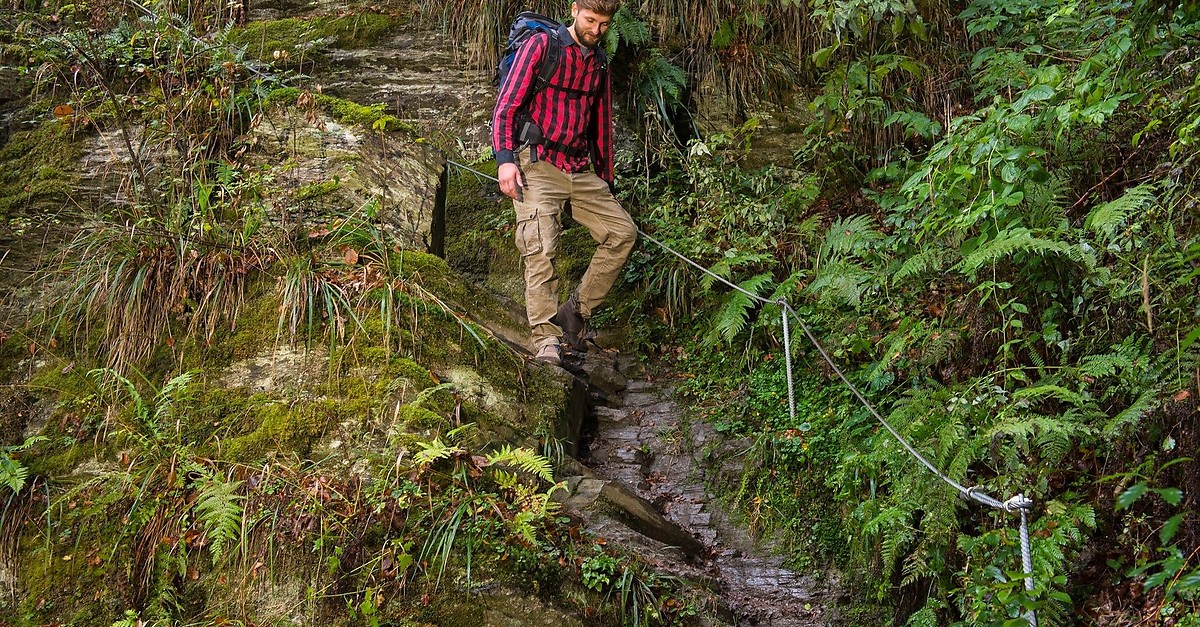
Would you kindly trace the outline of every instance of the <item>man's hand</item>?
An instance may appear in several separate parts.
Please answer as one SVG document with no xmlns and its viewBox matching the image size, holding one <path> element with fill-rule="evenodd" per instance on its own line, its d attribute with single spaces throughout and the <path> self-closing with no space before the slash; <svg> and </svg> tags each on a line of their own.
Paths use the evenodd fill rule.
<svg viewBox="0 0 1200 627">
<path fill-rule="evenodd" d="M 501 191 L 507 196 L 515 200 L 523 200 L 522 189 L 525 187 L 523 177 L 518 166 L 514 163 L 504 163 L 499 166 L 498 171 L 498 178 Z"/>
</svg>

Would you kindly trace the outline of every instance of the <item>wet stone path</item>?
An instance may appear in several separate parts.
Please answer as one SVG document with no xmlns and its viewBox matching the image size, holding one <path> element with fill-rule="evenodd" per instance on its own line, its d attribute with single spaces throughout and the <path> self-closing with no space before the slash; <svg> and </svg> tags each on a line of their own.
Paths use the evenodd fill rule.
<svg viewBox="0 0 1200 627">
<path fill-rule="evenodd" d="M 784 558 L 755 543 L 746 530 L 733 522 L 708 486 L 714 472 L 728 477 L 740 474 L 746 441 L 727 441 L 708 424 L 685 420 L 684 409 L 672 398 L 677 379 L 656 377 L 631 357 L 592 352 L 585 367 L 594 390 L 603 398 L 594 409 L 595 425 L 585 436 L 580 475 L 569 480 L 572 493 L 566 507 L 580 513 L 589 531 L 626 546 L 661 569 L 707 587 L 720 599 L 713 624 L 788 627 L 827 625 L 831 622 L 837 582 L 784 568 Z"/>
</svg>

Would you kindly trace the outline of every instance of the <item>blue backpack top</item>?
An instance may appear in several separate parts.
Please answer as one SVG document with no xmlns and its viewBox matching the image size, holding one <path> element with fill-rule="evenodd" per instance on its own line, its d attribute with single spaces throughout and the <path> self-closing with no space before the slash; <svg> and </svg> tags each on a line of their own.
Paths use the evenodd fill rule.
<svg viewBox="0 0 1200 627">
<path fill-rule="evenodd" d="M 564 43 L 559 34 L 560 22 L 532 11 L 523 11 L 517 15 L 511 26 L 507 42 L 501 54 L 496 76 L 496 84 L 500 86 L 501 90 L 510 72 L 518 50 L 527 41 L 536 33 L 543 32 L 549 34 L 549 46 L 539 67 L 534 87 L 534 94 L 547 86 L 562 57 Z M 607 59 L 603 49 L 596 48 L 602 68 L 607 70 Z"/>
</svg>

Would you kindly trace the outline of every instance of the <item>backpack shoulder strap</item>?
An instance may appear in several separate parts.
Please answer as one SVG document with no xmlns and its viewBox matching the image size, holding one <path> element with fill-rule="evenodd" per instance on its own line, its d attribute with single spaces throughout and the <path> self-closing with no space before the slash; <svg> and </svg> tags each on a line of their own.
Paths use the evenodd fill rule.
<svg viewBox="0 0 1200 627">
<path fill-rule="evenodd" d="M 548 45 L 539 66 L 535 86 L 535 91 L 539 91 L 545 88 L 549 83 L 560 62 L 563 51 L 563 43 L 557 30 L 547 30 L 548 40 Z"/>
</svg>

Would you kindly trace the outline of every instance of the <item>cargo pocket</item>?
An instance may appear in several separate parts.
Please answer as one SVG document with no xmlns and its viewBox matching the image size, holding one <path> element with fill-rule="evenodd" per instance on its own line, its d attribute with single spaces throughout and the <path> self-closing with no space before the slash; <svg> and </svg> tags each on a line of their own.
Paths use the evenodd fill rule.
<svg viewBox="0 0 1200 627">
<path fill-rule="evenodd" d="M 515 240 L 518 251 L 523 257 L 539 254 L 543 249 L 541 229 L 536 207 L 518 207 L 516 209 L 516 216 L 517 220 L 515 232 Z"/>
</svg>

